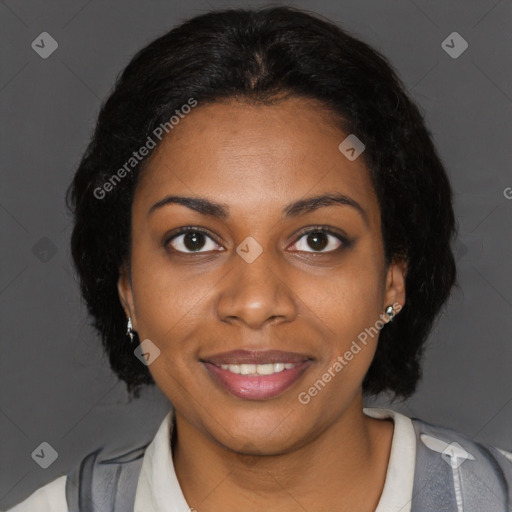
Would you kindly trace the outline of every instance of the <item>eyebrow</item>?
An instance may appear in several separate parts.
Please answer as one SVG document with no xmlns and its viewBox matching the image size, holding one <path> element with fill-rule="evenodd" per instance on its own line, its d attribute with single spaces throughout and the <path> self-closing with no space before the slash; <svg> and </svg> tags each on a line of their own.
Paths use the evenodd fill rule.
<svg viewBox="0 0 512 512">
<path fill-rule="evenodd" d="M 298 200 L 289 204 L 282 209 L 282 217 L 294 217 L 315 211 L 323 207 L 338 205 L 343 205 L 350 206 L 357 210 L 365 222 L 368 226 L 368 217 L 366 211 L 353 199 L 341 193 L 336 193 L 332 194 L 324 194 L 303 199 Z M 229 206 L 225 204 L 216 202 L 203 197 L 190 197 L 184 196 L 168 195 L 154 204 L 149 210 L 147 214 L 148 216 L 157 210 L 167 205 L 174 204 L 178 204 L 184 206 L 201 214 L 214 217 L 225 220 L 229 217 Z"/>
</svg>

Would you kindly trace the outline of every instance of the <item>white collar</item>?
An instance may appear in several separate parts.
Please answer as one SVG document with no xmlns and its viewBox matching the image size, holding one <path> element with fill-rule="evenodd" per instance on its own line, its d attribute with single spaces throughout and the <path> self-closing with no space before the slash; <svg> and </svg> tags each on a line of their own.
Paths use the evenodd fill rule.
<svg viewBox="0 0 512 512">
<path fill-rule="evenodd" d="M 134 508 L 134 512 L 187 512 L 191 510 L 184 497 L 175 472 L 170 444 L 171 434 L 174 417 L 174 409 L 171 409 L 162 422 L 155 436 L 145 451 L 141 472 L 138 481 Z M 392 418 L 394 422 L 394 430 L 391 451 L 384 488 L 378 505 L 375 512 L 410 512 L 415 465 L 416 445 L 416 438 L 413 425 L 409 417 L 388 409 L 364 408 L 364 414 L 376 418 Z"/>
<path fill-rule="evenodd" d="M 394 430 L 390 456 L 383 491 L 375 512 L 410 512 L 414 480 L 416 451 L 416 434 L 410 418 L 390 409 L 376 408 L 366 408 L 362 411 L 367 415 L 377 419 L 392 418 L 394 422 Z"/>
<path fill-rule="evenodd" d="M 146 449 L 137 486 L 134 508 L 134 512 L 187 512 L 191 510 L 184 497 L 175 472 L 170 444 L 171 434 L 174 417 L 174 409 L 172 408 L 162 422 L 155 436 Z"/>
</svg>

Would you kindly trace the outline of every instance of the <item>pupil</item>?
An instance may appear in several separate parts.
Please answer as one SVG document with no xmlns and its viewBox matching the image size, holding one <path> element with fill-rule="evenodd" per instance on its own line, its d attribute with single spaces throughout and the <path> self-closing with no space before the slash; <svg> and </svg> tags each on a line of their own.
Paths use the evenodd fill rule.
<svg viewBox="0 0 512 512">
<path fill-rule="evenodd" d="M 193 233 L 187 233 L 184 238 L 184 244 L 187 248 L 188 249 L 192 251 L 196 250 L 201 249 L 204 244 L 204 240 L 202 240 L 203 235 L 199 233 L 195 232 Z"/>
<path fill-rule="evenodd" d="M 325 233 L 319 232 L 313 232 L 308 235 L 308 242 L 311 248 L 315 249 L 316 250 L 321 250 L 327 246 L 327 238 Z"/>
</svg>

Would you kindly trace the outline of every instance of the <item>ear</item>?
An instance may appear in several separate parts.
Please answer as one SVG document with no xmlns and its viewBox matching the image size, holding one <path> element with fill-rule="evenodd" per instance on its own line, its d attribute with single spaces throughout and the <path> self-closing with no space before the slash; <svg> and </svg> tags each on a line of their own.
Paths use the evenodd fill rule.
<svg viewBox="0 0 512 512">
<path fill-rule="evenodd" d="M 137 323 L 134 304 L 133 293 L 130 274 L 126 264 L 124 264 L 120 267 L 119 276 L 117 284 L 118 292 L 121 303 L 127 317 L 131 317 L 132 321 L 133 329 L 137 331 Z"/>
<path fill-rule="evenodd" d="M 390 305 L 397 305 L 396 312 L 398 312 L 405 304 L 406 299 L 405 282 L 408 268 L 406 259 L 396 259 L 389 266 L 387 272 L 385 290 L 385 298 L 383 306 L 383 310 Z"/>
</svg>

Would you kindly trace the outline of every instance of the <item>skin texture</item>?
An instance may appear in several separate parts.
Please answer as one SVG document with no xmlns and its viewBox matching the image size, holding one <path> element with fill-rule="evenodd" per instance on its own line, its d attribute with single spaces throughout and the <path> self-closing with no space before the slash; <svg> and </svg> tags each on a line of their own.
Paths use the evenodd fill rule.
<svg viewBox="0 0 512 512">
<path fill-rule="evenodd" d="M 149 368 L 157 384 L 176 409 L 177 441 L 173 454 L 176 472 L 188 504 L 200 512 L 261 511 L 374 511 L 385 481 L 393 430 L 393 421 L 371 419 L 362 413 L 362 382 L 374 355 L 378 337 L 373 338 L 306 406 L 298 401 L 298 394 L 309 389 L 350 347 L 359 334 L 377 322 L 389 304 L 405 304 L 405 263 L 397 261 L 386 268 L 378 202 L 362 157 L 350 162 L 337 148 L 347 135 L 336 126 L 329 112 L 313 100 L 290 97 L 269 106 L 255 106 L 231 100 L 195 107 L 153 152 L 137 186 L 132 209 L 132 268 L 122 267 L 118 285 L 121 302 L 141 340 L 150 339 L 162 352 Z M 280 395 L 267 400 L 244 400 L 226 392 L 211 378 L 199 359 L 234 349 L 273 349 L 303 353 L 314 361 L 300 379 Z M 281 217 L 282 208 L 293 201 L 335 191 L 349 196 L 364 209 L 366 218 L 352 205 L 332 205 L 290 218 Z M 230 208 L 227 220 L 207 216 L 175 203 L 148 213 L 151 206 L 169 194 L 206 197 Z M 181 235 L 164 246 L 172 230 L 185 226 L 198 226 L 212 233 L 194 254 Z M 325 234 L 325 248 L 319 249 L 299 230 L 323 224 L 345 235 L 352 243 L 346 246 L 331 234 Z M 264 250 L 256 260 L 248 264 L 235 250 L 250 235 Z"/>
</svg>

